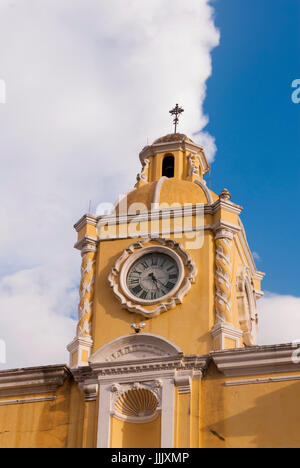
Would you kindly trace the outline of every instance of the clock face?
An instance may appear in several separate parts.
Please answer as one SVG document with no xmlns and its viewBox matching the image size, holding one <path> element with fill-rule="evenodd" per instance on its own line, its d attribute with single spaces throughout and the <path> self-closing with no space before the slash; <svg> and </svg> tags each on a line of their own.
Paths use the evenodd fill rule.
<svg viewBox="0 0 300 468">
<path fill-rule="evenodd" d="M 175 259 L 166 254 L 158 252 L 151 252 L 139 258 L 131 267 L 127 275 L 126 283 L 128 289 L 132 295 L 141 300 L 146 301 L 155 301 L 165 296 L 170 294 L 177 284 L 179 277 L 179 268 Z"/>
</svg>

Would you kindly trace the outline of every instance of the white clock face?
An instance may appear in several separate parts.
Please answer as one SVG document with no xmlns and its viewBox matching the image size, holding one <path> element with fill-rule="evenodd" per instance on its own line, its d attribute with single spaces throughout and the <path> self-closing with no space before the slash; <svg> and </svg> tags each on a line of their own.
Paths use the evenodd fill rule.
<svg viewBox="0 0 300 468">
<path fill-rule="evenodd" d="M 170 294 L 177 284 L 179 277 L 179 268 L 175 259 L 168 255 L 160 252 L 151 252 L 139 258 L 131 267 L 127 275 L 126 283 L 128 289 L 132 295 L 141 300 L 146 301 L 155 301 L 165 296 Z"/>
</svg>

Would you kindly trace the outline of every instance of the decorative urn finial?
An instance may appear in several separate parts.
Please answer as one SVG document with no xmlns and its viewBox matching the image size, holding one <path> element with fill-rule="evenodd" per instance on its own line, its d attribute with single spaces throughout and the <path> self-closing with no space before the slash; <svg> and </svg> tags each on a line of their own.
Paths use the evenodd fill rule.
<svg viewBox="0 0 300 468">
<path fill-rule="evenodd" d="M 221 200 L 230 201 L 231 197 L 231 196 L 230 192 L 226 189 L 223 189 L 223 190 L 219 197 Z"/>
</svg>

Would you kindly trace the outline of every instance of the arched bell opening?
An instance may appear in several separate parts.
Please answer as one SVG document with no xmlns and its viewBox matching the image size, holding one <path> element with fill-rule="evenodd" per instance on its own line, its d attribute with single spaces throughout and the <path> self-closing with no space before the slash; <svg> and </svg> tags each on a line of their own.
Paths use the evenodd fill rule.
<svg viewBox="0 0 300 468">
<path fill-rule="evenodd" d="M 163 160 L 162 175 L 164 177 L 170 178 L 174 178 L 175 174 L 175 159 L 173 155 L 169 154 L 165 156 Z"/>
</svg>

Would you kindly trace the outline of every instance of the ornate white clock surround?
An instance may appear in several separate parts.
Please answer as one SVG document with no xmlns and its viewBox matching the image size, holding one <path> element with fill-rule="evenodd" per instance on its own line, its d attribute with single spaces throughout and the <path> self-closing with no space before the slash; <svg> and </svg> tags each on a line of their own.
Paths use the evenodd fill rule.
<svg viewBox="0 0 300 468">
<path fill-rule="evenodd" d="M 155 245 L 155 246 L 146 247 L 132 254 L 125 262 L 122 267 L 120 274 L 120 284 L 122 289 L 125 294 L 130 300 L 138 303 L 142 305 L 152 305 L 166 300 L 177 292 L 184 278 L 184 267 L 183 262 L 180 256 L 173 250 L 168 247 Z M 174 287 L 169 293 L 162 297 L 152 300 L 144 300 L 133 295 L 128 288 L 127 281 L 127 276 L 130 269 L 138 259 L 152 253 L 159 253 L 164 254 L 174 259 L 178 267 L 179 273 L 178 278 Z"/>
<path fill-rule="evenodd" d="M 189 291 L 195 280 L 197 273 L 197 269 L 190 255 L 182 248 L 181 244 L 169 239 L 147 237 L 133 244 L 124 250 L 122 254 L 116 262 L 108 277 L 110 285 L 115 295 L 122 305 L 122 307 L 133 313 L 137 313 L 145 317 L 151 318 L 159 315 L 162 313 L 172 309 L 177 305 L 182 303 L 184 297 Z M 170 293 L 159 299 L 151 301 L 144 301 L 130 294 L 126 282 L 127 273 L 135 261 L 140 257 L 151 252 L 159 252 L 170 256 L 175 259 L 179 269 L 179 275 L 177 284 L 170 292 Z M 153 309 L 148 311 L 144 306 L 149 306 L 159 304 Z M 153 242 L 153 245 L 146 247 L 147 244 Z"/>
</svg>

